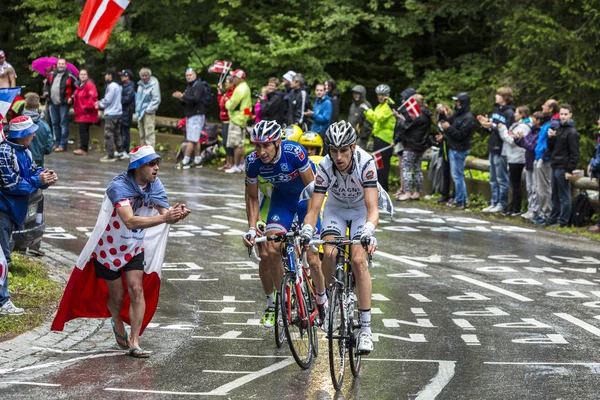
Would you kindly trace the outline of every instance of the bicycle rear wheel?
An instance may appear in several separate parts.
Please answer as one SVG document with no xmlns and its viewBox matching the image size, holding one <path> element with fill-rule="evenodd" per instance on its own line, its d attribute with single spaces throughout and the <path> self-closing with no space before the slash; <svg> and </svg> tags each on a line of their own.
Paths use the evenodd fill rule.
<svg viewBox="0 0 600 400">
<path fill-rule="evenodd" d="M 275 322 L 275 330 L 274 328 L 275 336 L 275 340 L 277 348 L 282 348 L 283 343 L 286 339 L 285 332 L 280 315 L 281 317 L 281 299 L 282 295 L 277 295 L 276 298 L 275 311 L 276 315 Z"/>
<path fill-rule="evenodd" d="M 298 293 L 295 283 L 296 278 L 294 273 L 284 275 L 282 287 L 282 305 L 281 309 L 284 328 L 288 343 L 293 356 L 298 365 L 303 369 L 308 369 L 312 360 L 312 330 L 310 326 L 309 316 L 307 306 L 307 301 L 302 292 Z M 307 318 L 302 318 L 303 314 Z"/>
<path fill-rule="evenodd" d="M 350 296 L 348 317 L 349 319 L 348 324 L 350 328 L 349 354 L 350 368 L 353 376 L 356 377 L 360 374 L 361 360 L 361 355 L 357 349 L 358 342 L 357 337 L 360 326 L 359 321 L 357 298 L 354 292 L 355 286 L 354 277 L 352 273 L 348 273 L 348 285 L 349 289 L 347 295 Z"/>
<path fill-rule="evenodd" d="M 329 319 L 328 339 L 330 371 L 333 385 L 338 392 L 341 388 L 344 376 L 346 353 L 346 322 L 344 317 L 343 308 L 344 307 L 341 288 L 337 285 L 332 289 Z"/>
<path fill-rule="evenodd" d="M 307 301 L 308 315 L 311 315 L 316 312 L 317 314 L 313 320 L 311 324 L 312 334 L 312 346 L 313 356 L 316 357 L 318 356 L 318 331 L 317 326 L 315 323 L 318 317 L 318 313 L 316 299 L 312 289 L 312 285 L 310 281 L 309 282 L 310 277 L 304 272 L 303 290 L 306 295 Z"/>
</svg>

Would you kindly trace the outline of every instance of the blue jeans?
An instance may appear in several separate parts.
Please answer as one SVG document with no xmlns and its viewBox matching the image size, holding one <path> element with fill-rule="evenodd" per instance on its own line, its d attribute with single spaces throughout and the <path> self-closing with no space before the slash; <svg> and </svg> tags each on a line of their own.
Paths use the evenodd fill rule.
<svg viewBox="0 0 600 400">
<path fill-rule="evenodd" d="M 550 224 L 558 223 L 562 225 L 567 225 L 569 222 L 571 214 L 572 203 L 570 181 L 565 178 L 566 171 L 563 169 L 552 169 L 551 181 L 552 193 L 551 200 L 552 198 L 552 211 L 550 216 L 547 221 Z"/>
<path fill-rule="evenodd" d="M 8 264 L 10 265 L 10 240 L 14 226 L 12 221 L 9 216 L 9 215 L 2 211 L 0 211 L 0 245 Z M 8 290 L 8 275 L 5 281 L 0 290 L 0 306 L 4 305 L 10 298 Z"/>
<path fill-rule="evenodd" d="M 465 161 L 470 152 L 469 150 L 462 151 L 458 151 L 450 149 L 449 152 L 449 158 L 451 173 L 452 178 L 455 184 L 455 202 L 460 205 L 466 205 L 467 201 L 467 193 L 466 186 L 464 178 L 464 171 Z"/>
<path fill-rule="evenodd" d="M 508 201 L 509 181 L 507 157 L 495 154 L 489 154 L 490 170 L 490 176 L 489 180 L 491 189 L 491 204 L 493 205 L 500 204 L 504 210 L 508 210 Z"/>
<path fill-rule="evenodd" d="M 131 126 L 126 126 L 122 124 L 121 125 L 121 129 L 122 144 L 123 150 L 127 153 L 129 153 L 130 149 L 130 132 Z"/>
<path fill-rule="evenodd" d="M 55 143 L 58 143 L 57 147 L 60 147 L 66 150 L 69 137 L 69 104 L 64 104 L 58 105 L 50 104 L 50 111 L 52 123 L 52 128 L 55 139 Z"/>
</svg>

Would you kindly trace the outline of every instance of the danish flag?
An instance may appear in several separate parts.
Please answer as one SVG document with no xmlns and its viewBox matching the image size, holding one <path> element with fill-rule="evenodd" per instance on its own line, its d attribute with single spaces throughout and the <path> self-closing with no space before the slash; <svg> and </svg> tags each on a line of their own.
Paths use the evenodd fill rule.
<svg viewBox="0 0 600 400">
<path fill-rule="evenodd" d="M 401 108 L 405 109 L 411 117 L 412 119 L 416 119 L 420 114 L 421 116 L 421 109 L 419 105 L 415 99 L 414 96 L 412 96 L 402 104 Z"/>
<path fill-rule="evenodd" d="M 111 33 L 115 25 L 129 4 L 131 0 L 87 0 L 79 22 L 78 35 L 86 43 L 101 50 L 105 48 Z"/>
</svg>

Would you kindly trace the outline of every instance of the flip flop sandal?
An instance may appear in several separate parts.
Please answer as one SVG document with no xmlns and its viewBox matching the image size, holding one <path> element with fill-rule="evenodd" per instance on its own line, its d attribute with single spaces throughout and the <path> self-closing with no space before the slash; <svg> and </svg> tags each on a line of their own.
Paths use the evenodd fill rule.
<svg viewBox="0 0 600 400">
<path fill-rule="evenodd" d="M 142 348 L 138 347 L 132 347 L 134 348 L 129 348 L 129 350 L 126 355 L 136 358 L 149 358 L 152 352 L 143 350 Z"/>
<path fill-rule="evenodd" d="M 124 341 L 126 344 L 128 341 L 128 336 L 126 328 L 125 331 L 125 335 L 123 336 L 117 333 L 115 329 L 114 319 L 112 318 L 111 317 L 111 322 L 112 328 L 115 338 L 117 344 L 120 349 L 125 350 L 129 349 L 129 345 L 122 345 L 118 340 Z"/>
</svg>

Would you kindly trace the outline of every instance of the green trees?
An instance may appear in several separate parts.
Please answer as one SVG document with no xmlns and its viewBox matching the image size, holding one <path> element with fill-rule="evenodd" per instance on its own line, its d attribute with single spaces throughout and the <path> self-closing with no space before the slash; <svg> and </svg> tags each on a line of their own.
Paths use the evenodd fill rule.
<svg viewBox="0 0 600 400">
<path fill-rule="evenodd" d="M 444 0 L 278 0 L 133 0 L 115 29 L 104 53 L 85 45 L 76 35 L 78 21 L 84 1 L 40 0 L 11 1 L 12 5 L 0 18 L 0 39 L 18 73 L 20 83 L 27 79 L 24 64 L 41 55 L 65 55 L 77 65 L 84 65 L 96 79 L 107 65 L 135 70 L 148 65 L 161 81 L 164 98 L 161 114 L 180 115 L 180 106 L 169 95 L 184 85 L 184 70 L 189 65 L 202 68 L 202 78 L 214 82 L 185 42 L 189 40 L 207 67 L 215 58 L 228 60 L 247 71 L 249 85 L 258 92 L 269 76 L 279 76 L 289 69 L 303 72 L 310 84 L 333 76 L 342 92 L 358 82 L 370 89 L 369 97 L 374 100 L 373 88 L 379 83 L 388 82 L 396 95 L 409 86 L 417 88 L 432 106 L 439 101 L 449 102 L 450 95 L 466 90 L 472 95 L 474 113 L 491 111 L 495 87 L 506 84 L 515 88 L 517 102 L 537 109 L 549 97 L 573 104 L 577 126 L 581 133 L 590 136 L 595 132 L 594 123 L 599 115 L 600 63 L 600 0 L 524 0 L 519 2 L 459 0 L 449 2 Z M 342 110 L 346 109 L 350 96 L 342 96 Z"/>
</svg>

